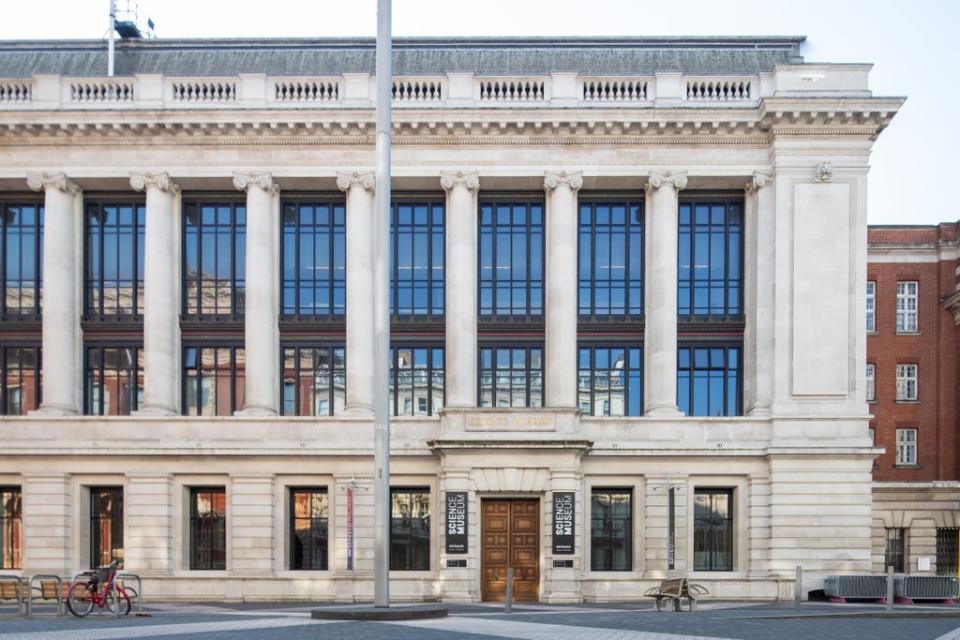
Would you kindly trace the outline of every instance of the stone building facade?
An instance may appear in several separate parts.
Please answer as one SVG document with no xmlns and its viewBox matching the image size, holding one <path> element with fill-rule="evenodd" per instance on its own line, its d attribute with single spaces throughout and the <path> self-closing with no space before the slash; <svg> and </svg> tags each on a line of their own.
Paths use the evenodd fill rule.
<svg viewBox="0 0 960 640">
<path fill-rule="evenodd" d="M 767 599 L 791 596 L 795 566 L 804 565 L 810 589 L 829 574 L 871 570 L 871 467 L 879 451 L 869 440 L 865 379 L 866 187 L 870 149 L 903 100 L 871 95 L 866 64 L 805 64 L 799 38 L 600 39 L 399 39 L 395 45 L 393 191 L 391 580 L 395 599 L 497 600 L 512 563 L 518 598 L 551 602 L 632 600 L 665 575 L 691 575 L 720 597 Z M 372 351 L 373 42 L 365 40 L 128 41 L 118 45 L 116 77 L 104 78 L 105 50 L 100 42 L 9 42 L 0 47 L 0 199 L 4 211 L 3 410 L 0 429 L 5 571 L 68 573 L 118 556 L 156 598 L 364 600 L 372 597 Z"/>
<path fill-rule="evenodd" d="M 960 406 L 958 325 L 960 316 L 960 224 L 946 223 L 934 226 L 873 226 L 869 228 L 867 368 L 872 430 L 876 445 L 886 450 L 874 463 L 874 569 L 878 571 L 891 564 L 898 571 L 922 574 L 957 575 L 960 570 L 957 551 L 960 534 L 960 487 L 957 464 Z"/>
</svg>

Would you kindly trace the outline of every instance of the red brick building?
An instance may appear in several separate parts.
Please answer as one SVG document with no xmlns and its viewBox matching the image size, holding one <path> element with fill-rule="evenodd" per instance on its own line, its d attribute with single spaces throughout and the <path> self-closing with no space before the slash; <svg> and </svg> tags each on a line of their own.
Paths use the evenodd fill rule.
<svg viewBox="0 0 960 640">
<path fill-rule="evenodd" d="M 960 227 L 960 222 L 928 226 L 872 226 L 868 230 L 869 252 L 867 295 L 867 393 L 873 419 L 871 423 L 876 445 L 886 450 L 874 464 L 874 501 L 873 548 L 874 570 L 881 571 L 891 563 L 898 572 L 956 574 L 958 570 L 958 540 L 960 536 L 960 454 L 957 443 L 960 426 Z"/>
</svg>

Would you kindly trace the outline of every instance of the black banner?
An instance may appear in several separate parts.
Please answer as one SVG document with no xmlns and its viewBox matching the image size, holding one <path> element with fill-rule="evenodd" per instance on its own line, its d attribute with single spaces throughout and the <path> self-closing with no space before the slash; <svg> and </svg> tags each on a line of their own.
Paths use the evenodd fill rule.
<svg viewBox="0 0 960 640">
<path fill-rule="evenodd" d="M 446 496 L 446 552 L 458 554 L 468 552 L 468 540 L 467 536 L 468 526 L 467 491 L 447 491 Z"/>
<path fill-rule="evenodd" d="M 553 492 L 553 528 L 552 545 L 554 554 L 574 554 L 575 510 L 575 500 L 573 492 Z"/>
</svg>

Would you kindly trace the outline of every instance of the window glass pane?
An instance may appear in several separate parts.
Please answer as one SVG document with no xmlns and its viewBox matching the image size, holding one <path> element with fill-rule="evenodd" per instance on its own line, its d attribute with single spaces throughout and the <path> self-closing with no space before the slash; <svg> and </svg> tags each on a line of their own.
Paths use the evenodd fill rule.
<svg viewBox="0 0 960 640">
<path fill-rule="evenodd" d="M 480 239 L 481 268 L 479 274 L 480 316 L 507 315 L 539 315 L 543 313 L 543 238 L 542 205 L 531 203 L 481 204 Z"/>
<path fill-rule="evenodd" d="M 111 488 L 90 488 L 90 568 L 105 566 L 116 560 L 119 564 L 119 568 L 123 569 L 124 548 L 123 531 L 123 488 L 109 487 Z"/>
<path fill-rule="evenodd" d="M 289 529 L 290 548 L 289 569 L 294 570 L 328 570 L 328 537 L 329 507 L 326 487 L 316 489 L 290 489 L 290 518 Z"/>
<path fill-rule="evenodd" d="M 591 503 L 591 571 L 632 571 L 632 494 L 631 490 L 593 489 Z"/>
<path fill-rule="evenodd" d="M 741 304 L 742 278 L 741 269 L 742 259 L 742 205 L 739 201 L 706 203 L 681 203 L 679 209 L 678 248 L 678 312 L 680 316 L 738 316 L 742 313 Z"/>
<path fill-rule="evenodd" d="M 87 415 L 129 415 L 139 408 L 143 394 L 143 350 L 138 346 L 88 347 L 86 367 L 86 394 L 85 411 Z"/>
<path fill-rule="evenodd" d="M 394 202 L 392 208 L 391 231 L 391 292 L 390 296 L 392 313 L 396 315 L 411 316 L 443 315 L 444 265 L 444 204 L 440 202 Z"/>
<path fill-rule="evenodd" d="M 244 349 L 239 347 L 190 345 L 184 347 L 183 364 L 183 414 L 195 416 L 216 415 L 230 415 L 243 407 L 245 388 L 245 364 Z"/>
<path fill-rule="evenodd" d="M 581 202 L 579 220 L 579 307 L 581 316 L 608 316 L 639 315 L 642 311 L 643 275 L 643 205 L 638 202 L 617 202 L 613 203 Z M 627 215 L 628 209 L 633 215 Z"/>
<path fill-rule="evenodd" d="M 480 346 L 480 401 L 482 407 L 542 407 L 542 350 L 538 347 L 495 348 L 486 346 Z"/>
<path fill-rule="evenodd" d="M 42 288 L 43 207 L 41 203 L 29 204 L 0 204 L 0 265 L 3 269 L 2 290 L 0 297 L 3 318 L 7 320 L 22 318 L 36 318 L 40 316 Z"/>
<path fill-rule="evenodd" d="M 23 538 L 22 505 L 21 491 L 19 487 L 0 487 L 0 569 L 9 570 L 21 569 L 23 557 Z"/>
<path fill-rule="evenodd" d="M 245 205 L 232 203 L 217 204 L 205 203 L 187 203 L 184 207 L 184 257 L 183 274 L 185 295 L 183 312 L 188 315 L 210 315 L 233 316 L 242 314 L 244 309 L 245 235 Z"/>
<path fill-rule="evenodd" d="M 395 489 L 391 490 L 390 553 L 390 569 L 408 571 L 430 571 L 430 494 L 428 489 Z"/>
<path fill-rule="evenodd" d="M 739 346 L 714 347 L 681 346 L 678 351 L 677 396 L 678 407 L 685 415 L 696 416 L 732 416 L 739 415 L 741 410 L 741 362 Z"/>
<path fill-rule="evenodd" d="M 190 541 L 190 570 L 226 570 L 226 503 L 225 488 L 191 488 Z"/>
<path fill-rule="evenodd" d="M 578 381 L 579 405 L 586 415 L 599 416 L 638 416 L 642 414 L 642 349 L 638 346 L 633 348 L 580 345 L 580 368 L 578 372 Z"/>
<path fill-rule="evenodd" d="M 729 489 L 695 489 L 694 501 L 694 571 L 733 571 L 734 542 L 733 533 L 733 491 Z"/>
<path fill-rule="evenodd" d="M 282 400 L 281 409 L 284 415 L 317 416 L 337 415 L 342 412 L 345 399 L 345 376 L 344 347 L 340 344 L 328 345 L 283 345 Z"/>
</svg>

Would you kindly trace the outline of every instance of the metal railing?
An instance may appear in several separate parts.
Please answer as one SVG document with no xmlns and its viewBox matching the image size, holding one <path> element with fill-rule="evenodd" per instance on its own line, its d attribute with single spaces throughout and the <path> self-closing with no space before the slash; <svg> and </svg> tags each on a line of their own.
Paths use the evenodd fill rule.
<svg viewBox="0 0 960 640">
<path fill-rule="evenodd" d="M 43 589 L 43 581 L 53 581 L 56 585 L 57 616 L 62 616 L 66 614 L 62 580 L 60 576 L 55 574 L 35 574 L 30 577 L 28 582 L 27 615 L 28 617 L 33 615 L 34 587 L 34 580 L 41 580 L 40 590 L 40 600 L 48 600 L 52 598 L 46 598 Z"/>
<path fill-rule="evenodd" d="M 128 579 L 136 580 L 137 586 L 134 599 L 137 607 L 137 611 L 135 615 L 139 617 L 148 617 L 149 615 L 143 611 L 143 594 L 142 579 L 138 574 L 130 573 L 118 573 L 115 578 L 117 581 Z M 130 591 L 125 588 L 125 590 Z"/>
</svg>

